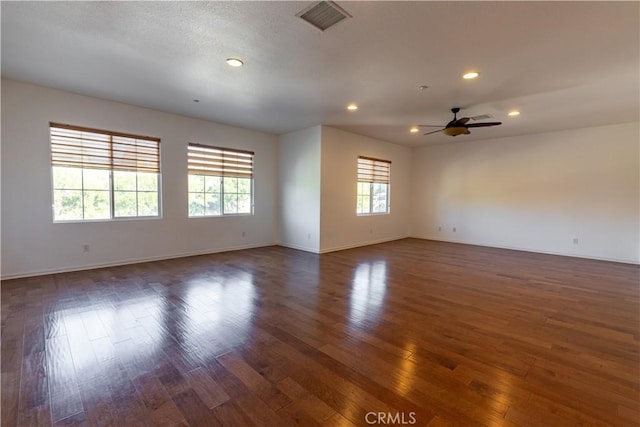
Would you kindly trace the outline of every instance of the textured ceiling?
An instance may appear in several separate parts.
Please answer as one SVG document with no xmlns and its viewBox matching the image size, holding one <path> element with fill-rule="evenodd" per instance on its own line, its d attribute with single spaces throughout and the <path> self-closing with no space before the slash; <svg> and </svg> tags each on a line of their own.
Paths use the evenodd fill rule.
<svg viewBox="0 0 640 427">
<path fill-rule="evenodd" d="M 426 136 L 409 134 L 408 128 L 416 124 L 444 124 L 451 118 L 450 107 L 462 106 L 461 117 L 488 113 L 505 124 L 494 128 L 472 129 L 472 135 L 455 137 L 458 142 L 632 121 L 639 118 L 640 53 L 639 2 L 337 2 L 352 16 L 322 33 L 295 16 L 312 2 L 1 2 L 2 76 L 14 79 L 271 133 L 284 133 L 322 123 L 380 139 L 411 146 L 453 141 L 442 134 Z M 235 69 L 224 64 L 227 57 L 242 57 L 246 66 Z M 473 81 L 461 80 L 461 74 L 470 69 L 480 70 L 481 76 Z M 359 104 L 359 111 L 347 112 L 345 108 L 350 101 Z M 508 118 L 508 110 L 521 109 L 521 117 Z"/>
</svg>

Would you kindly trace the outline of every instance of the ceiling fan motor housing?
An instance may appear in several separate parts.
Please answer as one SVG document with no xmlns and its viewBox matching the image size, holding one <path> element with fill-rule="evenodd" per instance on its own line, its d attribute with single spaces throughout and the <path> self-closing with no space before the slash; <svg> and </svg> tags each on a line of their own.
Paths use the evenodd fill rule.
<svg viewBox="0 0 640 427">
<path fill-rule="evenodd" d="M 463 134 L 470 134 L 470 131 L 465 127 L 449 127 L 442 130 L 443 133 L 450 136 L 455 136 Z"/>
</svg>

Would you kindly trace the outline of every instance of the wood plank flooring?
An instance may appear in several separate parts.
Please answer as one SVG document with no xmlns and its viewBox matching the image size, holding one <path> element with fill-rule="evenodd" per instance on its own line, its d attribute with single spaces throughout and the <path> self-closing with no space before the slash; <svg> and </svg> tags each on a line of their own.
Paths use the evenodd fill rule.
<svg viewBox="0 0 640 427">
<path fill-rule="evenodd" d="M 274 247 L 6 281 L 1 284 L 2 353 L 1 370 L 2 426 L 186 426 L 317 426 L 415 425 L 424 426 L 638 426 L 640 418 L 639 295 L 639 266 L 411 239 L 321 255 Z"/>
</svg>

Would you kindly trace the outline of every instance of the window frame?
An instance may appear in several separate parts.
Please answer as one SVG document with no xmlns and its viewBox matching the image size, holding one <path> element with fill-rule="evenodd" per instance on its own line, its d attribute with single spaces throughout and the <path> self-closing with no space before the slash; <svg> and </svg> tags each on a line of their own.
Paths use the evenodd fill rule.
<svg viewBox="0 0 640 427">
<path fill-rule="evenodd" d="M 53 223 L 74 223 L 103 222 L 129 220 L 153 220 L 162 218 L 162 186 L 160 138 L 144 136 L 93 128 L 50 122 L 49 127 L 51 163 L 50 168 L 51 190 L 51 210 Z M 62 219 L 56 219 L 56 192 L 65 190 L 81 192 L 82 218 Z M 87 218 L 85 203 L 86 192 L 102 191 L 108 194 L 109 207 L 108 212 L 110 216 L 101 218 Z M 55 171 L 57 167 L 68 169 L 77 169 L 80 173 L 81 188 L 56 188 Z M 117 215 L 115 201 L 117 192 L 130 192 L 136 194 L 136 215 Z M 99 190 L 87 188 L 85 184 L 85 171 L 105 171 L 108 175 L 107 182 L 108 188 Z M 157 201 L 157 215 L 139 215 L 139 193 L 155 193 Z M 136 172 L 136 190 L 116 190 L 114 179 L 114 172 Z M 83 133 L 95 134 L 108 138 L 108 142 L 103 141 L 103 145 L 108 145 L 108 151 L 103 148 L 93 149 L 85 147 L 82 142 L 90 140 L 82 136 Z M 155 174 L 156 190 L 138 190 L 139 172 Z M 53 139 L 65 137 L 58 133 L 54 137 L 55 130 L 66 132 L 79 132 L 74 136 L 67 135 L 68 138 L 81 140 L 74 146 L 67 146 L 67 152 L 59 151 L 63 145 Z M 134 155 L 126 157 L 121 156 L 122 151 L 113 147 L 119 145 L 132 145 L 127 141 L 114 141 L 114 138 L 133 139 Z M 103 160 L 99 163 L 83 160 L 93 157 L 86 152 L 97 151 L 110 152 L 108 161 Z M 150 143 L 156 147 L 143 146 Z M 138 154 L 137 149 L 141 148 L 142 152 Z M 135 162 L 137 166 L 133 166 L 130 162 Z M 144 153 L 145 149 L 153 152 Z M 108 157 L 95 155 L 104 159 Z M 146 166 L 138 167 L 138 163 Z M 141 142 L 140 148 L 137 143 Z M 123 164 L 129 161 L 128 165 Z"/>
<path fill-rule="evenodd" d="M 358 156 L 357 161 L 356 199 L 356 216 L 363 216 L 386 215 L 390 214 L 391 205 L 390 200 L 391 178 L 391 161 L 365 156 Z M 374 190 L 376 185 L 386 185 L 385 210 L 381 212 L 374 212 Z M 359 198 L 366 197 L 360 190 L 362 184 L 369 184 L 369 190 L 368 196 L 369 202 L 367 211 L 360 212 L 358 209 Z"/>
<path fill-rule="evenodd" d="M 188 197 L 187 210 L 188 218 L 213 218 L 251 216 L 255 214 L 255 192 L 254 163 L 255 155 L 253 151 L 195 143 L 188 143 L 187 148 L 187 168 L 188 176 L 204 177 L 203 191 L 191 191 L 189 178 L 187 184 L 187 193 Z M 249 212 L 225 212 L 225 194 L 245 195 L 249 194 Z M 249 179 L 249 193 L 240 193 L 237 188 L 235 193 L 225 192 L 225 178 L 240 179 Z M 207 214 L 206 194 L 218 194 L 220 202 L 219 214 Z M 201 194 L 203 198 L 203 214 L 191 214 L 191 194 Z M 206 181 L 206 176 L 219 178 L 219 192 L 207 192 Z M 205 159 L 200 158 L 198 162 L 198 152 L 203 156 L 209 156 L 209 166 L 202 163 Z"/>
</svg>

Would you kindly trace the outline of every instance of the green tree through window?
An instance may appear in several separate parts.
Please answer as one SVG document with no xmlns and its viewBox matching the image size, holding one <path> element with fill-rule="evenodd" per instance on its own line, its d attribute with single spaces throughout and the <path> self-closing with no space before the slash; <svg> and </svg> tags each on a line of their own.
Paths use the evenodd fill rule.
<svg viewBox="0 0 640 427">
<path fill-rule="evenodd" d="M 243 151 L 196 144 L 188 144 L 188 192 L 189 196 L 188 205 L 188 213 L 190 217 L 253 214 L 253 152 Z"/>
<path fill-rule="evenodd" d="M 53 197 L 53 221 L 67 221 L 100 220 L 131 217 L 158 217 L 160 212 L 159 187 L 159 139 L 142 137 L 112 132 L 51 123 L 51 136 Z"/>
<path fill-rule="evenodd" d="M 389 212 L 389 202 L 390 170 L 391 162 L 389 161 L 360 156 L 357 165 L 357 182 L 356 205 L 356 211 L 357 215 L 381 214 L 385 214 Z"/>
</svg>

